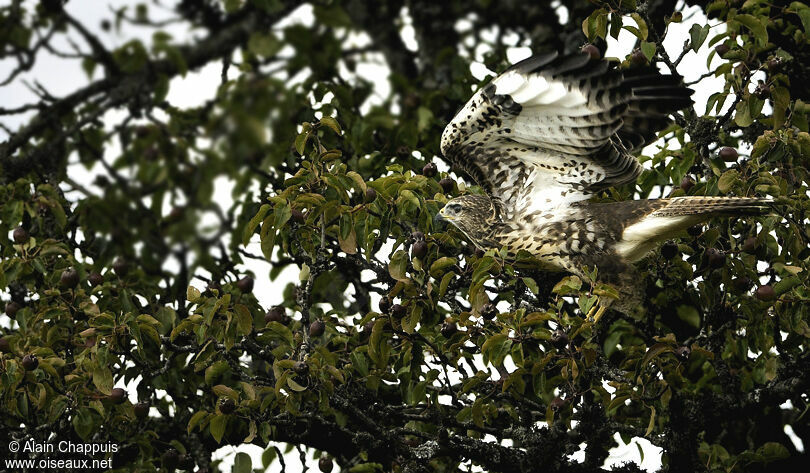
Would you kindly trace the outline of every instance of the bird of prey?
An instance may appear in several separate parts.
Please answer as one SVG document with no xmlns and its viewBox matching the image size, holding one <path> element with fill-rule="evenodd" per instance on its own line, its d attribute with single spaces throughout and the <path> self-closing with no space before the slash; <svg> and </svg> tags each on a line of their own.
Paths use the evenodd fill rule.
<svg viewBox="0 0 810 473">
<path fill-rule="evenodd" d="M 451 222 L 479 248 L 505 248 L 512 257 L 524 249 L 545 265 L 582 276 L 598 267 L 598 279 L 621 286 L 635 286 L 632 263 L 642 258 L 660 242 L 679 231 L 716 215 L 741 215 L 766 213 L 769 199 L 692 196 L 607 203 L 590 203 L 589 198 L 609 187 L 633 182 L 643 169 L 633 154 L 655 140 L 658 132 L 672 124 L 671 114 L 692 104 L 692 90 L 683 86 L 681 77 L 662 74 L 651 68 L 621 70 L 586 53 L 567 55 L 554 53 L 537 55 L 517 63 L 475 93 L 443 131 L 440 148 L 446 160 L 472 178 L 488 195 L 470 194 L 451 199 L 436 217 Z"/>
</svg>

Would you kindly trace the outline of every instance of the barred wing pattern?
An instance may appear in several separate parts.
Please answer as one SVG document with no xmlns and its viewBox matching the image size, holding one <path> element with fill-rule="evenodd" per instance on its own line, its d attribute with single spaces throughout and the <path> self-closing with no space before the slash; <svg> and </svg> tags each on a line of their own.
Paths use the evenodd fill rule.
<svg viewBox="0 0 810 473">
<path fill-rule="evenodd" d="M 632 153 L 653 141 L 657 132 L 671 124 L 670 114 L 691 104 L 691 90 L 682 86 L 680 77 L 661 74 L 649 67 L 633 72 L 613 69 L 607 61 L 591 59 L 586 53 L 568 56 L 552 53 L 531 57 L 514 65 L 476 93 L 445 128 L 441 141 L 442 152 L 449 162 L 469 175 L 491 195 L 503 217 L 546 215 L 586 199 L 602 189 L 636 180 L 642 168 Z"/>
</svg>

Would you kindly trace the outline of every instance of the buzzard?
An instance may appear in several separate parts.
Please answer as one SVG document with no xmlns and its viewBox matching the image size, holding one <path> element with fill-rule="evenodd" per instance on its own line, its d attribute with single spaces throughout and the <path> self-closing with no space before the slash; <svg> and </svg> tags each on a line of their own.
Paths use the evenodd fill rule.
<svg viewBox="0 0 810 473">
<path fill-rule="evenodd" d="M 479 248 L 505 248 L 511 257 L 523 249 L 536 257 L 543 265 L 583 276 L 588 269 L 598 268 L 598 279 L 618 285 L 620 291 L 632 295 L 635 275 L 631 263 L 641 259 L 661 241 L 679 231 L 716 215 L 742 215 L 766 213 L 769 199 L 692 196 L 607 203 L 589 202 L 591 197 L 607 188 L 633 182 L 643 170 L 634 154 L 656 139 L 657 133 L 671 124 L 671 114 L 692 104 L 692 90 L 683 86 L 681 77 L 662 74 L 651 68 L 621 70 L 586 53 L 567 55 L 553 53 L 534 56 L 515 64 L 476 93 L 445 128 L 441 140 L 441 151 L 450 164 L 470 176 L 488 195 L 470 194 L 451 199 L 436 217 L 451 223 Z M 608 305 L 603 301 L 597 319 Z"/>
</svg>

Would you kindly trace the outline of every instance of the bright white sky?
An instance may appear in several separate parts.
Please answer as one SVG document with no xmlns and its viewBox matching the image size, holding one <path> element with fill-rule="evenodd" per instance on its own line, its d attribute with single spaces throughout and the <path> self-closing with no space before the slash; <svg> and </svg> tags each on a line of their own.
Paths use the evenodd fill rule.
<svg viewBox="0 0 810 473">
<path fill-rule="evenodd" d="M 62 59 L 49 54 L 42 54 L 31 71 L 23 76 L 30 85 L 35 79 L 56 96 L 68 94 L 87 83 L 87 77 L 75 61 Z M 195 106 L 214 96 L 220 81 L 221 65 L 212 63 L 200 70 L 189 72 L 185 78 L 179 78 L 172 81 L 168 99 L 174 106 L 185 107 Z M 100 21 L 111 17 L 110 9 L 102 6 L 102 2 L 74 1 L 67 4 L 67 10 L 98 35 L 110 49 L 136 37 L 148 40 L 151 30 L 126 24 L 121 32 L 100 30 Z M 288 281 L 297 279 L 297 268 L 288 268 L 273 284 L 265 276 L 270 268 L 269 264 L 250 261 L 246 268 L 258 275 L 254 292 L 264 307 L 268 308 L 282 301 L 281 291 Z M 635 438 L 631 444 L 612 450 L 605 466 L 640 460 L 639 447 L 645 452 L 640 466 L 648 471 L 656 471 L 661 465 L 661 449 L 640 438 Z M 698 7 L 684 10 L 684 22 L 671 25 L 665 44 L 670 57 L 678 57 L 692 24 L 706 24 L 706 19 Z M 689 52 L 678 69 L 687 82 L 691 82 L 707 71 L 708 43 L 712 36 L 724 31 L 722 25 L 712 29 L 709 37 L 698 53 Z M 358 71 L 364 77 L 373 78 L 378 87 L 375 101 L 379 101 L 389 93 L 388 69 L 379 55 L 374 61 L 359 64 Z M 19 80 L 10 86 L 0 88 L 0 102 L 6 107 L 12 107 L 33 101 L 35 97 Z M 695 86 L 695 106 L 698 114 L 703 114 L 707 97 L 723 87 L 723 79 L 711 77 Z M 253 445 L 237 447 L 223 447 L 216 454 L 226 459 L 222 469 L 227 472 L 236 452 L 245 451 L 253 458 L 254 466 L 261 465 L 261 448 Z M 635 36 L 623 30 L 618 41 L 609 38 L 607 56 L 623 57 L 630 52 L 635 42 Z M 233 200 L 231 193 L 232 186 L 226 179 L 217 182 L 215 200 L 227 208 Z M 72 178 L 91 189 L 95 170 L 88 171 L 78 164 L 70 167 Z M 311 7 L 305 6 L 295 11 L 284 24 L 299 22 L 309 25 L 314 21 Z M 409 17 L 404 16 L 401 34 L 406 45 L 414 50 L 418 47 Z M 531 55 L 529 48 L 514 47 L 507 51 L 510 62 L 516 62 Z M 181 26 L 173 25 L 166 29 L 180 42 L 186 42 L 192 33 Z M 293 473 L 303 470 L 295 452 L 286 459 L 287 471 Z M 172 10 L 151 5 L 152 19 L 174 17 Z M 480 63 L 474 63 L 471 70 L 479 80 L 493 74 Z M 351 36 L 351 46 L 362 46 L 371 42 L 364 34 Z M 104 117 L 109 123 L 117 123 L 124 115 L 119 111 L 112 111 Z M 22 121 L 20 117 L 10 119 L 0 116 L 1 122 L 13 129 Z M 107 151 L 108 160 L 114 158 L 121 150 L 112 145 Z M 259 255 L 258 240 L 254 239 L 248 249 Z M 136 0 L 109 2 L 117 7 L 125 4 L 134 5 Z M 136 403 L 134 383 L 127 386 L 132 401 Z M 0 72 L 11 66 L 11 61 L 0 61 Z M 4 314 L 0 319 L 0 325 L 7 327 L 10 321 Z M 584 449 L 572 456 L 581 461 L 584 457 Z M 317 468 L 316 462 L 310 458 L 308 467 Z M 477 59 L 481 60 L 484 51 L 479 48 Z M 198 279 L 195 283 L 198 287 L 204 287 L 204 283 Z M 719 65 L 720 61 L 715 58 L 711 67 Z M 6 139 L 5 133 L 0 130 L 0 140 Z M 561 10 L 560 14 L 567 17 L 567 12 Z M 616 434 L 617 442 L 623 444 Z M 6 299 L 7 293 L 0 293 Z"/>
</svg>

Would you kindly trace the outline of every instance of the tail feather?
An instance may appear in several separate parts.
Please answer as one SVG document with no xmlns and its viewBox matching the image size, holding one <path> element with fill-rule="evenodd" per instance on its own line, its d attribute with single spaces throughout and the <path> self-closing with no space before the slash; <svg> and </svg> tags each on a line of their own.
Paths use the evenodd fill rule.
<svg viewBox="0 0 810 473">
<path fill-rule="evenodd" d="M 649 217 L 703 216 L 707 218 L 723 215 L 765 215 L 772 211 L 773 199 L 756 197 L 716 197 L 689 196 L 666 199 L 667 205 L 653 212 Z"/>
<path fill-rule="evenodd" d="M 712 197 L 690 196 L 645 201 L 647 206 L 654 205 L 656 210 L 639 217 L 623 229 L 621 236 L 615 247 L 615 252 L 628 261 L 637 261 L 654 248 L 657 243 L 688 227 L 717 216 L 765 215 L 772 212 L 773 200 L 769 198 L 745 197 Z"/>
</svg>

